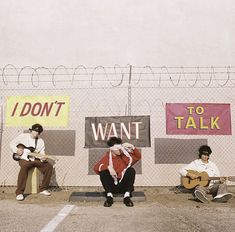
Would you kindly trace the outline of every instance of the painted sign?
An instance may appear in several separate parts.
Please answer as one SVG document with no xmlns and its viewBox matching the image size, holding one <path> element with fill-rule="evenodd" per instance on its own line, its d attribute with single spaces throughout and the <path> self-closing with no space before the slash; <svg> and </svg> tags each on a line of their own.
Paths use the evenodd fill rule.
<svg viewBox="0 0 235 232">
<path fill-rule="evenodd" d="M 211 135 L 231 135 L 232 131 L 231 130 L 231 119 L 230 104 L 225 104 L 203 103 L 166 103 L 166 134 L 189 134 L 200 135 L 204 134 Z"/>
<path fill-rule="evenodd" d="M 35 123 L 39 123 L 44 126 L 48 126 L 65 127 L 68 125 L 69 112 L 70 98 L 69 96 L 8 96 L 7 99 L 6 122 L 6 126 L 11 127 L 27 126 L 31 125 Z"/>
<path fill-rule="evenodd" d="M 109 138 L 114 136 L 116 137 L 120 137 L 124 142 L 128 142 L 133 144 L 139 147 L 150 147 L 150 116 L 121 116 L 119 117 L 85 117 L 85 147 L 90 148 L 102 148 L 107 147 L 106 143 Z"/>
</svg>

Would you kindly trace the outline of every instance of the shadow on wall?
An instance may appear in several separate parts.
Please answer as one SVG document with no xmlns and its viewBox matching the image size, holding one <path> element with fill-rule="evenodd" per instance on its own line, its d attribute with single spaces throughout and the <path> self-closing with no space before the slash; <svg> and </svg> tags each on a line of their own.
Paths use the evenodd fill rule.
<svg viewBox="0 0 235 232">
<path fill-rule="evenodd" d="M 189 163 L 194 160 L 198 158 L 198 150 L 201 145 L 205 145 L 208 143 L 207 139 L 182 139 L 162 138 L 155 138 L 154 142 L 155 148 L 155 164 L 184 164 Z"/>
</svg>

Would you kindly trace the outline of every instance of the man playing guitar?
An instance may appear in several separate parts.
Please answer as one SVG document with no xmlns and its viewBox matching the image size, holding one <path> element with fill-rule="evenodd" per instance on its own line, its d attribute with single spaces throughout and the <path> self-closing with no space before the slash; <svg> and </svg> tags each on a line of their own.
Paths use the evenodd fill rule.
<svg viewBox="0 0 235 232">
<path fill-rule="evenodd" d="M 198 179 L 196 178 L 201 178 L 200 176 L 200 172 L 206 172 L 209 178 L 213 179 L 219 179 L 219 181 L 208 181 L 209 185 L 205 186 L 197 185 L 194 190 L 194 194 L 195 198 L 204 203 L 209 203 L 209 201 L 206 195 L 207 194 L 212 194 L 213 198 L 213 201 L 218 202 L 226 202 L 233 197 L 233 195 L 227 191 L 227 186 L 225 182 L 226 178 L 217 178 L 221 176 L 220 175 L 219 171 L 216 165 L 216 164 L 209 160 L 209 157 L 212 152 L 211 148 L 206 145 L 204 145 L 199 148 L 199 159 L 193 161 L 185 167 L 183 167 L 180 171 L 180 173 L 183 178 L 187 178 L 192 181 Z"/>
<path fill-rule="evenodd" d="M 29 169 L 33 167 L 37 167 L 43 174 L 42 184 L 40 187 L 40 194 L 47 196 L 51 195 L 49 191 L 47 190 L 49 186 L 51 175 L 52 175 L 53 167 L 49 162 L 47 162 L 45 156 L 38 159 L 32 156 L 32 157 L 28 155 L 33 151 L 26 148 L 31 148 L 41 154 L 45 154 L 45 145 L 43 139 L 38 136 L 43 132 L 43 127 L 39 124 L 35 124 L 28 130 L 31 132 L 21 134 L 11 141 L 10 146 L 13 153 L 13 157 L 18 157 L 14 160 L 19 160 L 20 170 L 18 176 L 16 194 L 16 200 L 20 201 L 24 200 L 24 195 L 23 195 L 26 185 L 27 178 Z"/>
</svg>

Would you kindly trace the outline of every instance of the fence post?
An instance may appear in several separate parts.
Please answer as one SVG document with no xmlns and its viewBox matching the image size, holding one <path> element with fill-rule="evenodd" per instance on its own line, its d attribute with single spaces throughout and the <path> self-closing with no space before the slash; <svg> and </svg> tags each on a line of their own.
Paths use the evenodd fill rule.
<svg viewBox="0 0 235 232">
<path fill-rule="evenodd" d="M 3 101 L 1 96 L 0 99 L 0 169 L 1 167 L 1 159 L 2 157 L 1 158 L 2 150 L 2 142 L 3 128 Z"/>
<path fill-rule="evenodd" d="M 132 65 L 130 65 L 129 76 L 128 91 L 128 107 L 127 105 L 128 109 L 128 116 L 131 116 L 131 99 L 132 101 L 131 97 L 132 93 L 131 95 L 131 83 L 132 69 Z"/>
</svg>

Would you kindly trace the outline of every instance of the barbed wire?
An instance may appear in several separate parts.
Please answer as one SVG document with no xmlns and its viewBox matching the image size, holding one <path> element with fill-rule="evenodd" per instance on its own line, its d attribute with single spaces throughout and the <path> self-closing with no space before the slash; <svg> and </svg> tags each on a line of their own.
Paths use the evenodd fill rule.
<svg viewBox="0 0 235 232">
<path fill-rule="evenodd" d="M 145 66 L 142 67 L 129 65 L 125 66 L 121 66 L 117 64 L 112 67 L 99 66 L 93 67 L 85 67 L 83 64 L 73 68 L 62 65 L 59 65 L 55 67 L 45 67 L 43 66 L 35 68 L 31 66 L 17 67 L 12 64 L 8 64 L 1 68 L 0 69 L 0 88 L 13 88 L 19 86 L 24 87 L 25 84 L 36 89 L 44 88 L 48 88 L 50 83 L 52 88 L 65 88 L 95 88 L 111 86 L 112 87 L 124 87 L 128 85 L 131 77 L 131 87 L 158 88 L 164 87 L 185 88 L 194 88 L 199 87 L 203 88 L 216 87 L 234 87 L 235 83 L 235 66 L 215 66 L 205 67 L 201 66 L 189 67 Z M 130 78 L 130 67 L 131 69 L 131 76 Z"/>
</svg>

